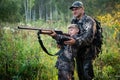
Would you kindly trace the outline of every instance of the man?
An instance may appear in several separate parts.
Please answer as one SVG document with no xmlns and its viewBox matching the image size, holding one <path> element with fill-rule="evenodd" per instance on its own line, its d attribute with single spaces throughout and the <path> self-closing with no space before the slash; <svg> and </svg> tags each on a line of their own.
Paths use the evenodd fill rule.
<svg viewBox="0 0 120 80">
<path fill-rule="evenodd" d="M 83 3 L 79 1 L 75 1 L 70 8 L 70 10 L 71 10 L 74 17 L 71 22 L 72 23 L 77 24 L 79 26 L 80 32 L 78 36 L 77 37 L 77 38 L 72 39 L 68 41 L 65 41 L 65 44 L 69 45 L 73 45 L 77 44 L 80 45 L 79 50 L 76 57 L 77 68 L 79 80 L 92 80 L 94 76 L 92 61 L 95 48 L 94 47 L 92 44 L 92 40 L 93 41 L 96 29 L 96 24 L 94 20 L 89 16 L 86 15 L 84 9 Z"/>
<path fill-rule="evenodd" d="M 51 34 L 50 34 L 57 42 L 60 46 L 61 47 L 60 50 L 56 64 L 56 68 L 58 69 L 58 80 L 74 80 L 74 74 L 73 76 L 74 72 L 74 64 L 75 66 L 74 62 L 75 63 L 74 59 L 76 55 L 78 50 L 79 50 L 79 46 L 77 45 L 65 45 L 64 42 L 65 37 L 67 39 L 68 37 L 68 40 L 72 38 L 76 38 L 76 37 L 78 34 L 79 30 L 78 25 L 74 24 L 70 24 L 68 27 L 68 33 L 70 36 L 63 35 L 57 34 L 54 32 Z"/>
</svg>

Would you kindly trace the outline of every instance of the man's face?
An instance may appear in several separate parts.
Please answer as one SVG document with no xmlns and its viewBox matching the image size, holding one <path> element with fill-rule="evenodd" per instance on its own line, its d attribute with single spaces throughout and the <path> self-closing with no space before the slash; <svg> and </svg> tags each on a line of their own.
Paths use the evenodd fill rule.
<svg viewBox="0 0 120 80">
<path fill-rule="evenodd" d="M 78 18 L 82 15 L 80 14 L 83 14 L 83 8 L 81 7 L 78 7 L 70 9 L 72 10 L 72 13 L 74 17 Z"/>
<path fill-rule="evenodd" d="M 72 36 L 78 33 L 79 31 L 79 29 L 74 27 L 75 28 L 72 27 L 68 29 L 68 32 L 70 36 Z"/>
</svg>

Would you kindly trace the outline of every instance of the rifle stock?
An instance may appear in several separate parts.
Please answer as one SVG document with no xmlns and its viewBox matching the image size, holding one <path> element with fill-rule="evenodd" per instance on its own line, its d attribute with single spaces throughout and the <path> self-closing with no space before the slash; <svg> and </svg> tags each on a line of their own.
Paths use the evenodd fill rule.
<svg viewBox="0 0 120 80">
<path fill-rule="evenodd" d="M 18 26 L 18 29 L 31 30 L 38 30 L 40 34 L 52 34 L 54 30 L 56 33 L 56 34 L 60 34 L 69 36 L 69 34 L 65 33 L 61 32 L 63 31 L 57 30 L 46 29 L 36 28 L 26 27 L 22 27 Z"/>
</svg>

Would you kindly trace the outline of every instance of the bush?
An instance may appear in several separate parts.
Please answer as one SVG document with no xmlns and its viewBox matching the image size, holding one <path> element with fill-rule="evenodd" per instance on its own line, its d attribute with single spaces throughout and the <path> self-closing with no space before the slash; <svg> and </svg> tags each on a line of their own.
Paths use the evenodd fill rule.
<svg viewBox="0 0 120 80">
<path fill-rule="evenodd" d="M 104 43 L 102 47 L 102 54 L 100 54 L 98 58 L 95 60 L 94 65 L 95 76 L 95 80 L 118 80 L 119 78 L 120 77 L 115 77 L 120 74 L 119 67 L 120 69 L 120 61 L 119 48 L 117 41 L 115 43 L 115 39 L 113 39 L 112 34 L 114 34 L 114 29 L 111 29 L 107 27 L 105 27 L 104 30 Z"/>
<path fill-rule="evenodd" d="M 39 43 L 38 43 L 36 34 L 34 32 L 16 31 L 12 30 L 9 28 L 5 28 L 0 30 L 0 38 L 1 36 L 0 43 L 0 75 L 0 79 L 3 80 L 36 80 L 46 80 L 50 79 L 53 80 L 57 78 L 52 76 L 56 75 L 56 70 L 54 70 L 50 68 L 54 68 L 54 62 L 55 58 L 52 57 L 52 58 L 48 56 L 45 54 L 44 53 L 39 46 Z"/>
</svg>

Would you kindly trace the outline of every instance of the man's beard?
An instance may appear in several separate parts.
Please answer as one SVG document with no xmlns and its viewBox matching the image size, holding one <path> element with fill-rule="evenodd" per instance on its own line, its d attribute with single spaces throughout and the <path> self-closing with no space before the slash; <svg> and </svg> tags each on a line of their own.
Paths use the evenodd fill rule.
<svg viewBox="0 0 120 80">
<path fill-rule="evenodd" d="M 78 19 L 81 19 L 82 18 L 82 14 L 81 13 L 75 17 Z"/>
</svg>

